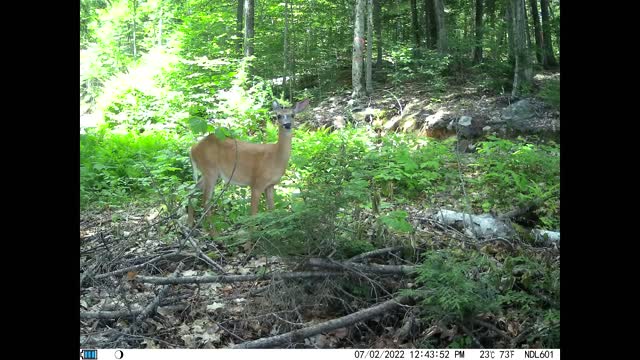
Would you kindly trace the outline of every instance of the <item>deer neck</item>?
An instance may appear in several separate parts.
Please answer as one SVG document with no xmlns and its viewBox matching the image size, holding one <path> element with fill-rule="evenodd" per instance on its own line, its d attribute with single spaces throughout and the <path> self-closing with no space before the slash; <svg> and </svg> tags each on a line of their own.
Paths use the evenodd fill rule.
<svg viewBox="0 0 640 360">
<path fill-rule="evenodd" d="M 279 130 L 278 141 L 276 144 L 277 154 L 276 158 L 286 166 L 290 157 L 291 151 L 292 131 L 286 131 L 281 126 Z"/>
</svg>

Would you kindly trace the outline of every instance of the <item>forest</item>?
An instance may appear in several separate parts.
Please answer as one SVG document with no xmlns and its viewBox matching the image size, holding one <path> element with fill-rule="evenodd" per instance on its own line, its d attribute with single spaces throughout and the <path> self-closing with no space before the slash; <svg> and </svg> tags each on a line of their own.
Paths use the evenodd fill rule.
<svg viewBox="0 0 640 360">
<path fill-rule="evenodd" d="M 136 349 L 305 348 L 477 349 L 481 348 L 560 349 L 560 0 L 80 0 L 80 347 Z"/>
</svg>

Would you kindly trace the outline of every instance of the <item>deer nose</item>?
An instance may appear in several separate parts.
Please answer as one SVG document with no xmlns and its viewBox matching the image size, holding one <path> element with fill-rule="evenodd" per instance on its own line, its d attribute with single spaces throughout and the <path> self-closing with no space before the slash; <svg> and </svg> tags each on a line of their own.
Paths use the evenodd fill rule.
<svg viewBox="0 0 640 360">
<path fill-rule="evenodd" d="M 283 127 L 288 130 L 292 129 L 291 128 L 291 123 L 286 123 L 282 125 L 284 126 Z"/>
</svg>

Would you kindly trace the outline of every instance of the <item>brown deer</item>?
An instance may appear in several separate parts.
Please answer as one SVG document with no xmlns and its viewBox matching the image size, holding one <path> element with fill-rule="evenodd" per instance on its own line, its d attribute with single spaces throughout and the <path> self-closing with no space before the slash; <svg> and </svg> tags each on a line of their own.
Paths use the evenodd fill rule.
<svg viewBox="0 0 640 360">
<path fill-rule="evenodd" d="M 214 134 L 210 134 L 191 147 L 190 154 L 194 176 L 194 180 L 202 191 L 203 206 L 206 210 L 207 205 L 213 194 L 215 185 L 219 177 L 236 185 L 251 187 L 251 215 L 255 215 L 258 211 L 260 197 L 262 193 L 266 193 L 267 208 L 271 211 L 274 207 L 274 185 L 278 183 L 286 170 L 291 152 L 292 128 L 294 116 L 308 106 L 309 98 L 290 108 L 282 108 L 277 101 L 273 101 L 273 110 L 277 116 L 279 127 L 278 142 L 274 144 L 261 144 L 251 143 L 230 139 L 220 140 Z M 193 226 L 193 209 L 189 205 L 189 224 Z M 197 181 L 197 169 L 202 174 L 202 178 Z M 215 228 L 211 229 L 210 234 L 215 235 Z"/>
</svg>

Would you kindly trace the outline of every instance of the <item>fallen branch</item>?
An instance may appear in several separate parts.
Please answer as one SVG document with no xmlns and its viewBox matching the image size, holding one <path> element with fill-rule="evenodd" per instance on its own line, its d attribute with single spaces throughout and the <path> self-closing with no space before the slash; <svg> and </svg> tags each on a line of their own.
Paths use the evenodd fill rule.
<svg viewBox="0 0 640 360">
<path fill-rule="evenodd" d="M 96 279 L 100 279 L 115 275 L 121 274 L 141 268 L 147 265 L 151 264 L 160 260 L 161 260 L 170 258 L 181 255 L 177 252 L 174 252 L 159 256 L 158 256 L 140 264 L 131 266 L 106 273 L 96 275 L 94 278 Z"/>
<path fill-rule="evenodd" d="M 408 275 L 412 273 L 416 270 L 416 266 L 398 265 L 361 264 L 350 262 L 335 262 L 318 258 L 313 258 L 308 261 L 309 265 L 329 269 L 344 270 L 353 269 L 361 272 L 370 273 L 401 275 Z"/>
<path fill-rule="evenodd" d="M 148 304 L 142 312 L 136 316 L 136 323 L 132 325 L 135 326 L 140 323 L 153 313 L 157 308 L 161 300 L 165 297 L 168 292 L 170 287 L 169 285 L 165 285 L 157 295 L 152 302 Z M 172 275 L 174 277 L 178 275 L 182 269 L 185 263 L 180 263 L 176 268 Z"/>
<path fill-rule="evenodd" d="M 389 247 L 375 250 L 363 253 L 360 254 L 353 257 L 348 260 L 350 262 L 357 262 L 366 258 L 385 254 L 402 249 L 403 248 L 399 246 L 397 247 Z"/>
<path fill-rule="evenodd" d="M 244 349 L 259 348 L 269 348 L 295 341 L 299 341 L 317 334 L 349 326 L 359 322 L 368 320 L 374 317 L 385 314 L 397 307 L 403 305 L 408 304 L 411 300 L 407 297 L 399 297 L 387 301 L 369 308 L 335 319 L 301 329 L 296 330 L 283 334 L 251 341 L 236 345 L 234 348 Z"/>
<path fill-rule="evenodd" d="M 84 312 L 80 312 L 80 319 L 84 320 L 87 319 L 107 319 L 134 318 L 141 314 L 143 310 L 139 309 L 140 310 L 124 310 L 112 311 Z M 186 309 L 189 306 L 185 304 L 178 304 L 176 305 L 159 306 L 158 308 L 166 309 L 173 311 L 178 311 Z"/>
<path fill-rule="evenodd" d="M 262 280 L 281 279 L 295 279 L 340 276 L 344 276 L 344 273 L 334 272 L 294 272 L 290 273 L 274 273 L 258 275 L 231 275 L 209 276 L 197 276 L 173 277 L 164 277 L 138 276 L 134 279 L 142 283 L 147 283 L 159 285 L 174 284 L 194 284 L 217 283 L 227 283 Z"/>
<path fill-rule="evenodd" d="M 510 336 L 505 332 L 499 329 L 494 325 L 488 322 L 477 319 L 473 319 L 473 323 L 484 327 L 491 330 L 506 339 L 510 341 L 514 339 Z"/>
</svg>

